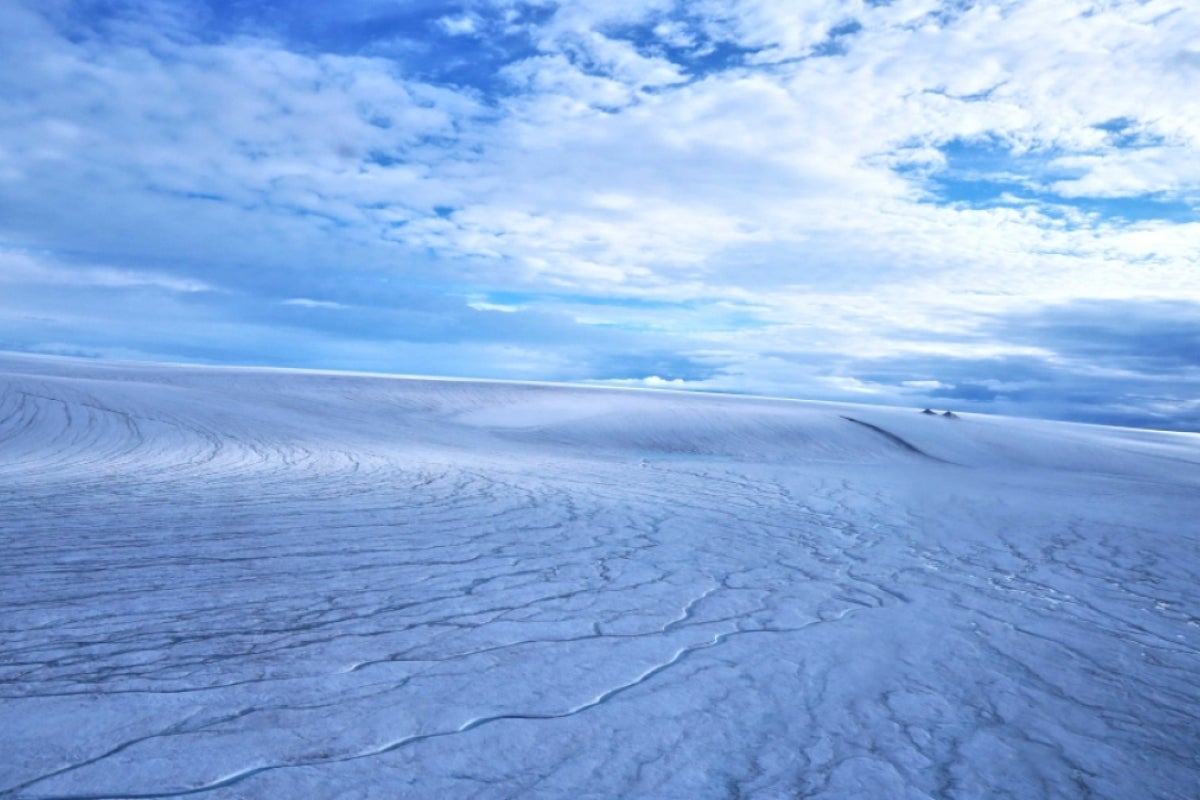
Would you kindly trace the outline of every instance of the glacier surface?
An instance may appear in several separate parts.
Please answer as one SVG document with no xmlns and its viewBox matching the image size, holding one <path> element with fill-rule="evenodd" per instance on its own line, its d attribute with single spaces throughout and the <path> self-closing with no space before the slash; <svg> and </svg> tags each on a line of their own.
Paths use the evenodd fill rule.
<svg viewBox="0 0 1200 800">
<path fill-rule="evenodd" d="M 966 415 L 952 420 L 901 409 L 722 396 L 264 370 L 103 363 L 0 354 L 0 797 L 9 798 L 766 798 L 1200 798 L 1200 436 Z"/>
</svg>

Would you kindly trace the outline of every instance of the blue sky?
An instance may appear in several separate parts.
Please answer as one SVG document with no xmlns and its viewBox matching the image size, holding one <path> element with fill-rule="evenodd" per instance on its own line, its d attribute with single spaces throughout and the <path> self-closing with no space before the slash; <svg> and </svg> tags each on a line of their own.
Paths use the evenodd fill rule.
<svg viewBox="0 0 1200 800">
<path fill-rule="evenodd" d="M 1200 430 L 1200 18 L 1185 0 L 1003 0 L 976 2 L 813 0 L 546 2 L 203 2 L 8 0 L 0 12 L 0 348 L 99 357 L 253 364 L 672 387 L 905 404 Z"/>
</svg>

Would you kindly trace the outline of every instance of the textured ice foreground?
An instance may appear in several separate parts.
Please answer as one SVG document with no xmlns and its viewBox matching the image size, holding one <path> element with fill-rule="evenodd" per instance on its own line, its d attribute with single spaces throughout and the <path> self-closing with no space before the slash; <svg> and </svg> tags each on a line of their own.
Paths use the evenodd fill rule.
<svg viewBox="0 0 1200 800">
<path fill-rule="evenodd" d="M 1200 437 L 993 418 L 941 419 L 901 410 L 708 396 L 242 370 L 123 366 L 0 355 L 0 797 L 425 798 L 483 797 L 1188 798 L 1200 797 Z"/>
</svg>

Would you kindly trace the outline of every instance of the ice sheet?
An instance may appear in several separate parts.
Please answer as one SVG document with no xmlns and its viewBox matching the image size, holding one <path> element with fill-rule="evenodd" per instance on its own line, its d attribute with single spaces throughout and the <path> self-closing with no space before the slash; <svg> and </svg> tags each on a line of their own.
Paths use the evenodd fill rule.
<svg viewBox="0 0 1200 800">
<path fill-rule="evenodd" d="M 954 421 L 905 409 L 517 384 L 437 381 L 280 371 L 124 365 L 0 354 L 0 796 L 13 798 L 792 797 L 857 798 L 1200 797 L 1200 441 L 1199 437 L 966 415 Z"/>
</svg>

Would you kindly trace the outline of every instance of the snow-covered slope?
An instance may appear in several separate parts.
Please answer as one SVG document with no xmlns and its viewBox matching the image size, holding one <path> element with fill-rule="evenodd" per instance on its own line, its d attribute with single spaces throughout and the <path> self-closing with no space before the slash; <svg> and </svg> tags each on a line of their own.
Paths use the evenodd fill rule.
<svg viewBox="0 0 1200 800">
<path fill-rule="evenodd" d="M 941 419 L 906 410 L 730 397 L 275 371 L 122 365 L 0 354 L 0 797 L 25 798 L 452 798 L 463 797 L 1198 798 L 1200 790 L 1200 437 L 996 418 Z"/>
</svg>

